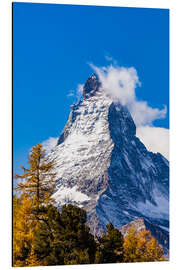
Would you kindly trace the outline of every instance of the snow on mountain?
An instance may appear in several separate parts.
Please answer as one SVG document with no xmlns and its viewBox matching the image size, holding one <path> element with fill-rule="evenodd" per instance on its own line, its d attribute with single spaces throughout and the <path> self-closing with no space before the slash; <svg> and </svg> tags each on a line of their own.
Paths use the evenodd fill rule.
<svg viewBox="0 0 180 270">
<path fill-rule="evenodd" d="M 71 202 L 71 203 L 74 202 L 75 204 L 90 200 L 90 198 L 85 194 L 84 194 L 77 190 L 77 186 L 75 186 L 71 188 L 61 186 L 56 193 L 52 196 L 55 201 L 57 202 L 57 206 L 61 207 L 61 205 Z"/>
<path fill-rule="evenodd" d="M 83 89 L 83 99 L 71 106 L 70 114 L 66 125 L 63 132 L 59 137 L 57 144 L 49 154 L 50 159 L 55 159 L 56 163 L 57 179 L 55 192 L 53 196 L 56 200 L 57 204 L 60 208 L 63 203 L 72 203 L 84 208 L 87 211 L 88 223 L 93 234 L 101 234 L 105 229 L 106 224 L 110 221 L 118 228 L 140 217 L 159 226 L 164 226 L 168 231 L 169 221 L 169 161 L 159 153 L 155 154 L 148 151 L 142 142 L 136 136 L 136 127 L 132 118 L 127 108 L 119 103 L 114 103 L 112 100 L 103 90 L 97 76 L 94 73 L 86 82 Z"/>
</svg>

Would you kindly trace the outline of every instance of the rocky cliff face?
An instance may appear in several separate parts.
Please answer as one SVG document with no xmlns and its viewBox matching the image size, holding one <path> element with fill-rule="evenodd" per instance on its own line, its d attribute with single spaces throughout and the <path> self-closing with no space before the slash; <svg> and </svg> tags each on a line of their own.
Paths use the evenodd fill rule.
<svg viewBox="0 0 180 270">
<path fill-rule="evenodd" d="M 105 229 L 106 224 L 110 221 L 118 228 L 140 217 L 145 218 L 148 222 L 164 227 L 168 231 L 169 221 L 169 162 L 160 154 L 154 154 L 148 151 L 141 141 L 136 136 L 136 127 L 128 109 L 119 103 L 115 103 L 105 94 L 97 77 L 94 73 L 87 81 L 84 86 L 83 95 L 83 99 L 71 107 L 69 118 L 62 134 L 60 135 L 57 146 L 50 152 L 50 157 L 56 160 L 57 179 L 55 192 L 53 196 L 56 200 L 58 207 L 65 203 L 73 203 L 87 210 L 88 220 L 91 230 L 95 234 L 101 234 Z"/>
</svg>

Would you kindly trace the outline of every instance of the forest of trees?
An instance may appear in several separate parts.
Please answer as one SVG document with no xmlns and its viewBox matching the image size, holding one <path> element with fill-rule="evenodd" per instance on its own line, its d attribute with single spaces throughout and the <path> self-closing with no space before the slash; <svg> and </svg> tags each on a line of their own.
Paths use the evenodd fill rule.
<svg viewBox="0 0 180 270">
<path fill-rule="evenodd" d="M 60 212 L 55 206 L 52 197 L 55 185 L 54 161 L 49 161 L 41 144 L 37 144 L 31 151 L 29 157 L 29 169 L 22 167 L 23 175 L 16 175 L 16 178 L 21 180 L 15 183 L 13 199 L 13 267 L 28 266 L 68 265 L 79 264 L 134 262 L 161 261 L 165 260 L 163 254 L 163 250 L 158 244 L 149 231 L 138 232 L 135 228 L 131 227 L 124 238 L 121 232 L 115 228 L 111 222 L 106 226 L 107 232 L 100 236 L 95 236 L 90 233 L 90 229 L 86 224 L 86 211 L 78 207 L 71 204 L 63 205 Z"/>
</svg>

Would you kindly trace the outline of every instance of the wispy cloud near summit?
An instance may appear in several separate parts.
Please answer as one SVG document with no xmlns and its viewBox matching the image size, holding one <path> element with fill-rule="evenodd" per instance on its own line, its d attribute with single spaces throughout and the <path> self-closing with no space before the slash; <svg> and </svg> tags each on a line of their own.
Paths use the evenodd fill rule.
<svg viewBox="0 0 180 270">
<path fill-rule="evenodd" d="M 146 101 L 138 101 L 136 95 L 135 90 L 137 86 L 141 86 L 137 73 L 136 69 L 133 67 L 128 68 L 110 65 L 106 67 L 98 67 L 90 63 L 91 68 L 97 73 L 102 84 L 102 87 L 104 90 L 114 101 L 119 102 L 123 105 L 127 106 L 135 122 L 136 126 L 151 125 L 153 121 L 157 119 L 164 118 L 166 114 L 166 106 L 162 109 L 154 108 L 150 107 Z"/>
<path fill-rule="evenodd" d="M 137 127 L 137 135 L 151 152 L 159 152 L 162 154 L 168 159 L 169 147 L 169 130 L 164 128 L 154 127 L 153 124 L 154 120 L 161 119 L 166 117 L 167 109 L 165 105 L 162 109 L 157 108 L 153 108 L 149 106 L 147 101 L 142 101 L 138 100 L 135 91 L 137 86 L 141 86 L 137 72 L 134 67 L 127 68 L 116 65 L 111 65 L 104 67 L 98 67 L 93 64 L 90 64 L 91 68 L 95 71 L 99 78 L 102 84 L 102 87 L 107 94 L 116 102 L 119 102 L 123 105 L 127 106 Z"/>
</svg>

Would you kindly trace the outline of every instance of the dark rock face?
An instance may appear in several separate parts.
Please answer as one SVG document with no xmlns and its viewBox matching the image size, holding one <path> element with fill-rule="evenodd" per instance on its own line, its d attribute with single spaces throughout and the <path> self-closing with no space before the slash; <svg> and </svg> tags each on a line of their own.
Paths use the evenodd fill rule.
<svg viewBox="0 0 180 270">
<path fill-rule="evenodd" d="M 95 93 L 100 89 L 98 88 L 102 85 L 101 84 L 99 80 L 97 75 L 96 74 L 92 74 L 88 79 L 85 84 L 83 88 L 83 99 L 89 98 L 90 97 L 94 95 L 95 95 Z"/>
<path fill-rule="evenodd" d="M 87 212 L 88 223 L 93 234 L 100 234 L 106 230 L 106 225 L 111 220 L 115 227 L 120 228 L 124 225 L 138 218 L 142 218 L 151 224 L 165 227 L 168 231 L 169 223 L 169 163 L 160 153 L 156 154 L 149 152 L 141 141 L 136 136 L 136 127 L 132 118 L 127 108 L 118 103 L 114 103 L 104 92 L 96 75 L 92 75 L 85 84 L 83 94 L 83 100 L 72 106 L 68 121 L 59 139 L 58 143 L 49 156 L 57 161 L 57 177 L 56 190 L 53 196 L 56 200 L 58 207 L 65 203 L 72 203 L 84 208 Z"/>
<path fill-rule="evenodd" d="M 126 107 L 118 105 L 116 105 L 113 103 L 112 103 L 109 108 L 108 120 L 109 124 L 109 128 L 111 137 L 114 142 L 117 142 L 118 146 L 119 144 L 120 146 L 123 141 L 123 138 L 128 137 L 129 139 L 134 137 L 136 133 L 136 127 L 132 118 L 129 112 Z M 124 136 L 119 136 L 122 134 Z"/>
</svg>

